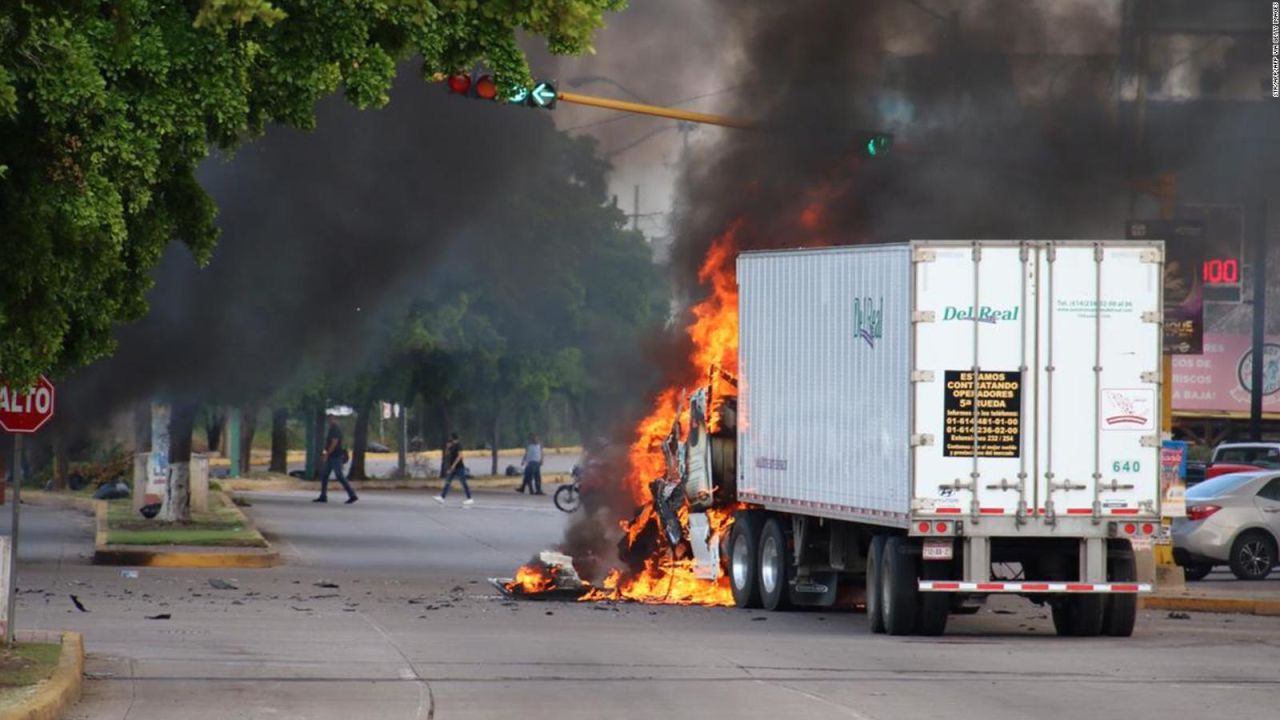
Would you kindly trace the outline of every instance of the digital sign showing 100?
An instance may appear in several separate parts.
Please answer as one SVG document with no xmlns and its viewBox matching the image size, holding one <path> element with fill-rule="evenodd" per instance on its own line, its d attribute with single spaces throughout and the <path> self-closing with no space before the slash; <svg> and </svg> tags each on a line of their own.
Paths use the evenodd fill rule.
<svg viewBox="0 0 1280 720">
<path fill-rule="evenodd" d="M 1207 285 L 1235 285 L 1240 283 L 1240 267 L 1238 259 L 1232 258 L 1215 258 L 1204 261 L 1202 268 L 1202 281 Z"/>
</svg>

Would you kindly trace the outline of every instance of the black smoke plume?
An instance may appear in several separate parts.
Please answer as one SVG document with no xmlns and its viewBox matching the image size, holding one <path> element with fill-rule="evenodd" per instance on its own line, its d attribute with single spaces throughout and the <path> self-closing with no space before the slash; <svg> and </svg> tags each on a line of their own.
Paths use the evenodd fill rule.
<svg viewBox="0 0 1280 720">
<path fill-rule="evenodd" d="M 724 131 L 719 142 L 686 165 L 680 182 L 672 271 L 683 300 L 690 305 L 706 296 L 696 276 L 711 244 L 732 227 L 738 249 L 901 242 L 913 239 L 1050 238 L 1117 238 L 1131 209 L 1131 179 L 1145 172 L 1173 170 L 1196 158 L 1174 160 L 1136 151 L 1131 103 L 1121 103 L 1124 83 L 1119 5 L 995 0 L 974 3 L 822 0 L 746 4 L 727 0 L 718 5 L 726 55 L 738 58 L 725 84 L 739 88 L 722 113 L 754 121 L 759 129 Z M 567 534 L 566 553 L 606 557 L 620 536 L 613 523 L 589 517 Z M 688 379 L 686 318 L 676 322 L 657 362 L 668 370 L 666 385 Z M 859 152 L 861 129 L 893 132 L 896 144 L 884 155 L 870 159 Z M 604 488 L 623 474 L 617 456 L 594 467 Z"/>
<path fill-rule="evenodd" d="M 284 383 L 324 371 L 332 377 L 360 368 L 379 347 L 382 315 L 448 271 L 444 258 L 474 242 L 500 247 L 509 240 L 499 232 L 476 232 L 516 177 L 547 160 L 551 118 L 529 110 L 449 96 L 440 84 L 426 83 L 408 66 L 394 85 L 389 106 L 378 111 L 358 111 L 336 96 L 319 104 L 315 132 L 275 129 L 229 158 L 211 158 L 202 169 L 202 181 L 219 207 L 220 240 L 210 264 L 201 270 L 181 244 L 172 243 L 154 274 L 156 284 L 148 296 L 151 308 L 145 320 L 119 329 L 116 354 L 72 376 L 61 390 L 63 424 L 92 423 L 132 401 L 163 397 L 218 403 L 265 402 Z"/>
</svg>

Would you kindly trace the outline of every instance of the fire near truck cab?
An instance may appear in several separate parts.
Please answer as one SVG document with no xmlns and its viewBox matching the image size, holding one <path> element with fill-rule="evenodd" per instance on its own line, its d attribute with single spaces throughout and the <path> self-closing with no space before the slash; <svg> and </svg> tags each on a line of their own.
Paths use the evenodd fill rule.
<svg viewBox="0 0 1280 720">
<path fill-rule="evenodd" d="M 966 611 L 991 593 L 1010 593 L 1050 606 L 1058 634 L 1129 636 L 1135 623 L 1137 594 L 1151 589 L 1138 581 L 1130 538 L 1150 536 L 1160 528 L 1159 476 L 1163 255 L 1162 242 L 1096 241 L 917 241 L 903 244 L 741 253 L 737 260 L 739 335 L 737 396 L 708 428 L 707 387 L 691 397 L 690 427 L 681 465 L 691 515 L 689 536 L 711 540 L 691 543 L 700 567 L 728 574 L 735 602 L 742 607 L 831 606 L 843 588 L 863 586 L 871 629 L 896 635 L 943 633 L 949 613 Z M 727 537 L 718 537 L 695 514 L 711 506 L 736 508 Z"/>
</svg>

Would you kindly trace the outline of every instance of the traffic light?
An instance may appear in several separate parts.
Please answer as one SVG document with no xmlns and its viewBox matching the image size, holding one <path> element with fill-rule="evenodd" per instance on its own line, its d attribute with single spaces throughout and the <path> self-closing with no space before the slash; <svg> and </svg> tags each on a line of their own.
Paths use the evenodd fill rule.
<svg viewBox="0 0 1280 720">
<path fill-rule="evenodd" d="M 505 96 L 500 96 L 500 89 L 495 79 L 487 74 L 479 76 L 473 83 L 471 75 L 466 73 L 458 73 L 444 78 L 447 89 L 452 94 L 460 95 L 472 98 L 545 109 L 554 109 L 558 95 L 555 86 L 551 82 L 543 80 L 536 81 L 532 87 L 518 86 Z"/>
<path fill-rule="evenodd" d="M 885 133 L 867 133 L 859 139 L 859 143 L 858 154 L 868 157 L 879 157 L 885 155 L 891 147 L 894 135 Z"/>
</svg>

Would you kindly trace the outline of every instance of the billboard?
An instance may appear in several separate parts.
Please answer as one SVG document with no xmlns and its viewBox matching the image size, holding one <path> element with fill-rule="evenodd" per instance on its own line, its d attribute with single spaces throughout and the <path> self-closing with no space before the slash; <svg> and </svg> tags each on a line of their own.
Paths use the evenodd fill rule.
<svg viewBox="0 0 1280 720">
<path fill-rule="evenodd" d="M 1236 335 L 1205 333 L 1204 338 L 1203 354 L 1198 356 L 1177 356 L 1173 358 L 1172 400 L 1174 412 L 1206 412 L 1239 414 L 1245 416 L 1249 414 L 1253 355 L 1251 338 L 1247 335 Z M 1272 336 L 1266 339 L 1264 358 L 1263 413 L 1280 413 L 1280 337 Z"/>
</svg>

